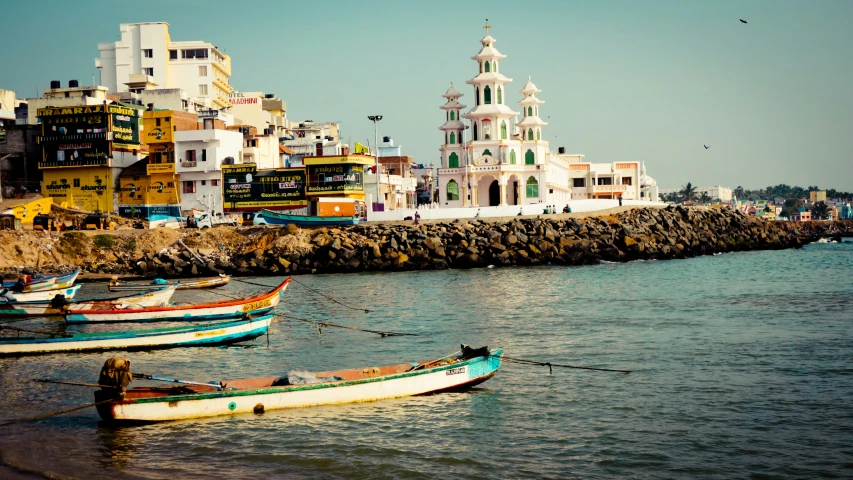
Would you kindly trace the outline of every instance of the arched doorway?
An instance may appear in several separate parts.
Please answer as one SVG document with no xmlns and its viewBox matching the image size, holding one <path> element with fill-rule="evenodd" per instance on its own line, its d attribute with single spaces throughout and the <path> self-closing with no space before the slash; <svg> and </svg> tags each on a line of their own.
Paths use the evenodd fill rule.
<svg viewBox="0 0 853 480">
<path fill-rule="evenodd" d="M 505 202 L 509 205 L 520 205 L 520 200 L 519 196 L 520 194 L 519 183 L 519 179 L 516 175 L 512 175 L 508 178 L 507 185 L 505 195 L 506 197 Z"/>
<path fill-rule="evenodd" d="M 477 180 L 477 199 L 476 203 L 478 206 L 485 207 L 499 205 L 499 195 L 495 198 L 493 198 L 492 191 L 493 188 L 497 188 L 499 193 L 499 187 L 494 176 L 490 175 L 485 175 Z"/>
<path fill-rule="evenodd" d="M 500 205 L 500 187 L 498 181 L 494 180 L 489 187 L 489 206 L 496 206 Z"/>
</svg>

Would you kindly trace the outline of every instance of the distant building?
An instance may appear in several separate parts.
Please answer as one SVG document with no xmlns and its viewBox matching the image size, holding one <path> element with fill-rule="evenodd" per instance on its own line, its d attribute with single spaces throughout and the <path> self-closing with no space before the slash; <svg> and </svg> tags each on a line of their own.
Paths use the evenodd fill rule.
<svg viewBox="0 0 853 480">
<path fill-rule="evenodd" d="M 713 201 L 728 202 L 732 201 L 733 196 L 731 188 L 720 186 L 708 186 L 706 187 L 697 187 L 695 191 L 695 199 L 701 197 L 703 193 L 707 194 L 711 199 Z M 668 189 L 660 189 L 659 195 L 680 194 L 683 188 L 670 188 Z"/>
<path fill-rule="evenodd" d="M 800 211 L 796 211 L 792 212 L 790 217 L 791 221 L 798 222 L 811 221 L 812 219 L 811 212 L 807 210 Z"/>
<path fill-rule="evenodd" d="M 193 209 L 203 210 L 215 215 L 222 214 L 224 208 L 221 182 L 222 178 L 222 165 L 242 164 L 243 136 L 242 132 L 219 129 L 197 130 L 177 131 L 174 135 L 176 171 L 180 176 L 181 209 L 185 213 Z"/>
<path fill-rule="evenodd" d="M 230 110 L 234 117 L 234 125 L 241 126 L 253 126 L 259 133 L 270 129 L 276 137 L 283 137 L 287 136 L 288 121 L 286 115 L 286 103 L 272 94 L 266 94 L 262 92 L 232 92 L 229 96 L 229 101 L 232 106 Z"/>
<path fill-rule="evenodd" d="M 810 191 L 809 196 L 810 202 L 813 204 L 821 201 L 826 202 L 826 193 L 825 189 L 820 191 Z"/>
<path fill-rule="evenodd" d="M 70 107 L 102 105 L 113 101 L 108 98 L 108 92 L 106 87 L 97 85 L 87 86 L 80 86 L 78 80 L 68 80 L 68 87 L 61 87 L 61 82 L 53 79 L 50 83 L 50 88 L 43 91 L 43 96 L 39 98 L 33 98 L 27 99 L 28 107 L 28 114 L 27 123 L 32 125 L 39 124 L 38 111 L 45 108 Z"/>
<path fill-rule="evenodd" d="M 225 109 L 231 107 L 227 97 L 234 89 L 228 84 L 231 73 L 231 59 L 213 44 L 201 41 L 190 41 L 172 42 L 169 33 L 169 25 L 166 21 L 120 24 L 120 41 L 99 43 L 100 57 L 95 59 L 95 65 L 100 71 L 102 84 L 112 93 L 127 92 L 140 92 L 147 89 L 163 88 L 168 89 L 179 88 L 200 99 L 202 104 L 215 109 Z"/>
<path fill-rule="evenodd" d="M 301 165 L 301 156 L 345 155 L 343 149 L 348 146 L 342 143 L 340 137 L 340 127 L 338 123 L 330 122 L 324 122 L 316 123 L 311 120 L 306 120 L 301 122 L 292 124 L 287 128 L 287 133 L 282 143 L 286 147 L 294 152 L 294 156 L 300 158 L 294 158 L 295 165 Z"/>
</svg>

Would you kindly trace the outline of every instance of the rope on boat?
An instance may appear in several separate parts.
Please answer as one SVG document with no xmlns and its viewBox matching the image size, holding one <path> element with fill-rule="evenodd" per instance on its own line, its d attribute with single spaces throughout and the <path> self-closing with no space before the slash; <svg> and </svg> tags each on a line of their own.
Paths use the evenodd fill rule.
<svg viewBox="0 0 853 480">
<path fill-rule="evenodd" d="M 110 399 L 83 405 L 67 409 L 27 418 L 19 419 L 0 423 L 0 427 L 22 423 L 39 420 L 87 408 L 94 407 L 112 402 L 116 399 Z"/>
<path fill-rule="evenodd" d="M 353 310 L 357 310 L 364 311 L 364 313 L 371 313 L 372 310 L 356 307 L 352 307 L 341 302 L 301 282 L 300 282 L 291 276 L 291 280 L 296 283 L 317 294 L 329 300 L 346 308 Z M 252 285 L 260 286 L 268 288 L 272 288 L 272 286 L 238 279 L 232 277 L 232 280 Z"/>
<path fill-rule="evenodd" d="M 503 356 L 491 355 L 492 358 L 498 358 L 508 363 L 514 363 L 524 365 L 545 366 L 549 366 L 549 374 L 553 373 L 553 367 L 601 371 L 623 373 L 627 374 L 632 372 L 629 370 L 624 370 L 600 368 L 567 365 L 548 362 L 541 362 L 530 360 Z"/>
<path fill-rule="evenodd" d="M 79 386 L 97 388 L 114 388 L 114 385 L 98 384 L 85 383 L 64 381 L 49 379 L 33 379 L 34 382 L 43 383 L 48 383 L 66 385 Z"/>
<path fill-rule="evenodd" d="M 393 332 L 364 329 L 342 325 L 329 322 L 319 321 L 301 318 L 282 314 L 276 314 L 280 317 L 300 321 L 313 324 L 318 328 L 318 333 L 321 333 L 321 327 L 329 327 L 360 331 L 377 334 L 383 337 L 396 336 L 420 336 L 420 334 L 412 333 L 407 333 Z"/>
<path fill-rule="evenodd" d="M 20 334 L 21 332 L 38 334 L 45 335 L 53 337 L 69 337 L 73 336 L 73 334 L 52 332 L 43 330 L 31 329 L 16 327 L 0 324 L 0 330 L 8 330 L 17 332 Z"/>
</svg>

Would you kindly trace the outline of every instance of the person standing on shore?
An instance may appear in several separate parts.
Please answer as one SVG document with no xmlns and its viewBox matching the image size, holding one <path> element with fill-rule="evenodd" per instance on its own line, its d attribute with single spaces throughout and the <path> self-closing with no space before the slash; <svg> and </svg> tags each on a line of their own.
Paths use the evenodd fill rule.
<svg viewBox="0 0 853 480">
<path fill-rule="evenodd" d="M 618 198 L 620 208 L 623 204 L 623 198 L 621 194 L 620 194 Z"/>
<path fill-rule="evenodd" d="M 419 224 L 420 216 L 419 212 L 416 210 L 414 214 L 414 224 Z"/>
</svg>

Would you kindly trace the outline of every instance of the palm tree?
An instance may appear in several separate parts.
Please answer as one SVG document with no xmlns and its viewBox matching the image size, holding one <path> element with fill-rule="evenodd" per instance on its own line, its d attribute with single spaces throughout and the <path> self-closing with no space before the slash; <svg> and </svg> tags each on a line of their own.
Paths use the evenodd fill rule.
<svg viewBox="0 0 853 480">
<path fill-rule="evenodd" d="M 710 203 L 711 199 L 707 192 L 702 192 L 702 194 L 700 196 L 699 201 L 704 204 L 709 203 Z"/>
<path fill-rule="evenodd" d="M 738 186 L 735 190 L 734 192 L 735 196 L 739 199 L 743 199 L 744 195 L 744 190 L 742 186 Z"/>
<path fill-rule="evenodd" d="M 681 192 L 679 192 L 684 198 L 685 201 L 689 201 L 693 199 L 695 195 L 696 191 L 696 187 L 691 184 L 693 183 L 689 182 L 684 187 L 683 185 Z"/>
</svg>

